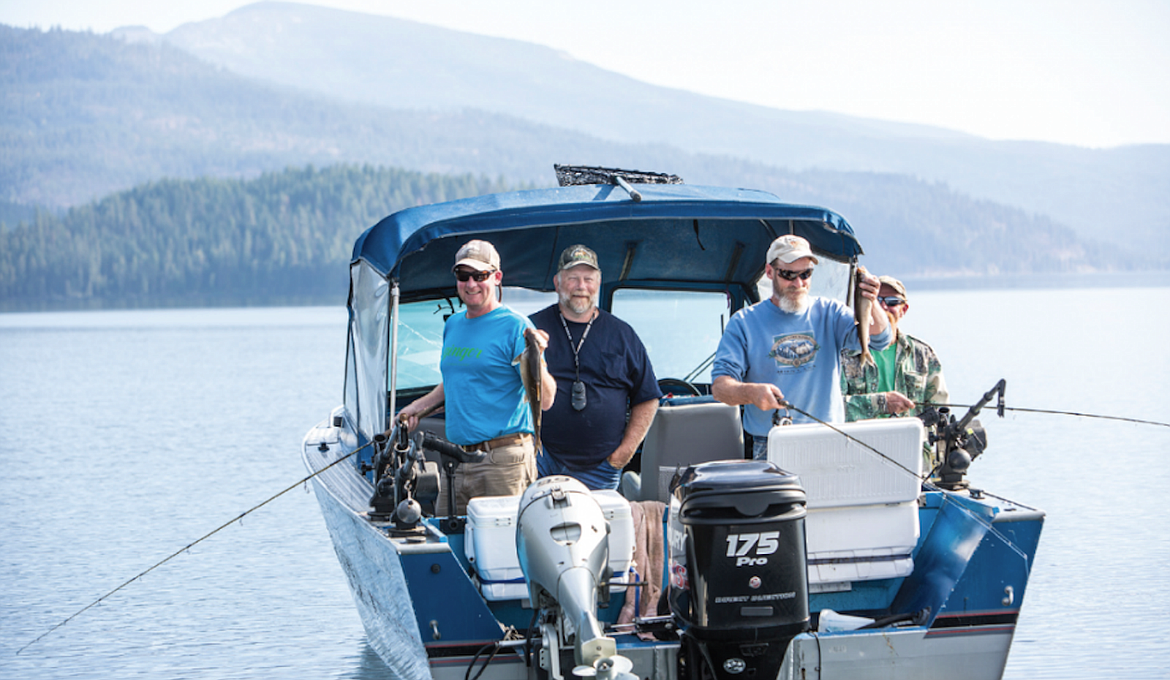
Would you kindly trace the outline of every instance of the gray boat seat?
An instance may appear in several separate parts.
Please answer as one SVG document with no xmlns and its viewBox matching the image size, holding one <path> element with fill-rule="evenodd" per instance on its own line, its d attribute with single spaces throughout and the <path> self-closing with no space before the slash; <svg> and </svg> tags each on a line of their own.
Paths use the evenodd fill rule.
<svg viewBox="0 0 1170 680">
<path fill-rule="evenodd" d="M 669 484 L 677 471 L 695 463 L 744 458 L 744 442 L 739 407 L 718 402 L 709 396 L 671 399 L 661 404 L 643 443 L 642 451 L 640 488 L 635 484 L 623 484 L 623 493 L 627 489 L 635 496 L 632 500 L 654 500 L 667 502 L 669 498 Z"/>
</svg>

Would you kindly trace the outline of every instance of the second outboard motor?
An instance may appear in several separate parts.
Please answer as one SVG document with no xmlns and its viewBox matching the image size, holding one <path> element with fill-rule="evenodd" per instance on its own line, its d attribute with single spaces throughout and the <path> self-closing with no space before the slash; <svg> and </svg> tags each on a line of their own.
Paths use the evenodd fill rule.
<svg viewBox="0 0 1170 680">
<path fill-rule="evenodd" d="M 745 678 L 767 679 L 776 677 L 791 639 L 809 627 L 806 547 L 804 525 L 806 497 L 797 477 L 766 461 L 722 461 L 689 466 L 675 484 L 671 499 L 669 533 L 669 605 L 683 629 L 681 659 L 687 665 L 682 675 L 693 680 Z"/>
<path fill-rule="evenodd" d="M 601 588 L 608 586 L 609 527 L 600 506 L 586 486 L 577 480 L 566 476 L 551 476 L 536 480 L 521 497 L 517 520 L 517 550 L 533 606 L 556 613 L 559 625 L 542 625 L 545 645 L 552 656 L 551 677 L 561 677 L 558 660 L 560 647 L 570 631 L 576 665 L 588 667 L 590 675 L 613 666 L 623 658 L 616 656 L 616 641 L 604 635 L 596 616 L 598 596 Z M 628 664 L 620 664 L 622 670 L 628 669 Z"/>
</svg>

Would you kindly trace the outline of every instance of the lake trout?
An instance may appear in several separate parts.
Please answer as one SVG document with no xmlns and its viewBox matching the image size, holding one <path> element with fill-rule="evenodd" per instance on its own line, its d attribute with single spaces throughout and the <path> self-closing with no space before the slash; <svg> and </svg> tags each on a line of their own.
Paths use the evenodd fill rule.
<svg viewBox="0 0 1170 680">
<path fill-rule="evenodd" d="M 541 349 L 536 339 L 535 329 L 527 329 L 524 334 L 525 340 L 525 351 L 513 362 L 519 364 L 527 402 L 530 410 L 533 426 L 535 451 L 539 454 L 542 450 L 541 439 L 542 404 L 542 364 Z"/>
<path fill-rule="evenodd" d="M 876 365 L 869 350 L 869 329 L 871 321 L 871 310 L 875 302 L 863 296 L 860 284 L 862 279 L 861 274 L 867 272 L 863 266 L 858 266 L 858 272 L 855 281 L 853 301 L 855 321 L 857 328 L 858 337 L 861 347 L 861 365 Z"/>
</svg>

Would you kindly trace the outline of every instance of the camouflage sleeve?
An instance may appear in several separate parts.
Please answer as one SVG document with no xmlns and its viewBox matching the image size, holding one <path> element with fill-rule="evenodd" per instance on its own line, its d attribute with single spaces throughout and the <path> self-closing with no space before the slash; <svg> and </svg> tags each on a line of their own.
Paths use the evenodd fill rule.
<svg viewBox="0 0 1170 680">
<path fill-rule="evenodd" d="M 932 351 L 927 383 L 925 393 L 925 401 L 934 404 L 944 404 L 949 403 L 949 396 L 942 370 L 941 365 L 937 358 Z"/>
<path fill-rule="evenodd" d="M 851 422 L 859 420 L 876 418 L 885 413 L 886 409 L 886 398 L 884 393 L 871 393 L 867 394 L 845 395 L 846 422 Z"/>
<path fill-rule="evenodd" d="M 850 422 L 878 417 L 886 411 L 886 399 L 884 393 L 868 393 L 866 369 L 860 365 L 860 351 L 843 350 L 841 354 L 841 390 L 844 398 L 846 421 Z"/>
<path fill-rule="evenodd" d="M 939 359 L 933 349 L 927 344 L 915 338 L 918 348 L 919 362 L 924 365 L 919 367 L 921 372 L 925 374 L 926 378 L 921 401 L 936 405 L 949 403 L 949 396 Z"/>
</svg>

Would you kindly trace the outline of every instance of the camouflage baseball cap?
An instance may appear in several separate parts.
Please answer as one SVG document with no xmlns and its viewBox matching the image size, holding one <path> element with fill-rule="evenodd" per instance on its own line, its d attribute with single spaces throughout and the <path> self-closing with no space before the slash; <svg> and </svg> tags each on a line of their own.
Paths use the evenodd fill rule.
<svg viewBox="0 0 1170 680">
<path fill-rule="evenodd" d="M 560 256 L 558 268 L 558 272 L 580 265 L 587 265 L 597 270 L 600 270 L 597 256 L 595 252 L 588 248 L 582 245 L 574 245 L 565 249 Z"/>
</svg>

